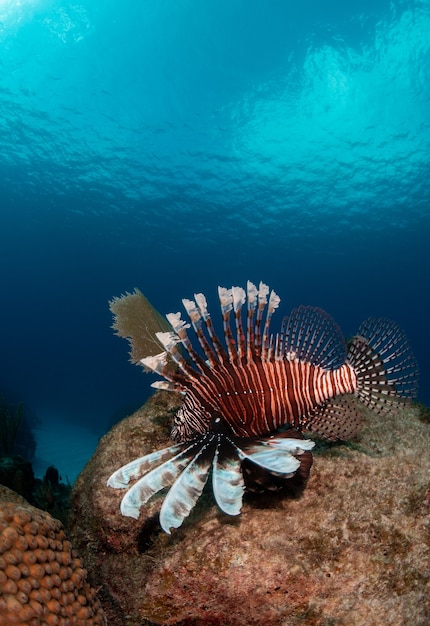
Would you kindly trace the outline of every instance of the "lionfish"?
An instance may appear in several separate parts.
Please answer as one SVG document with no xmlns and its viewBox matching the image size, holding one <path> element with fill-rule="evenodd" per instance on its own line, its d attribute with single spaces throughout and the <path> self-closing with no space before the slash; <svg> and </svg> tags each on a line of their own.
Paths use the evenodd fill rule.
<svg viewBox="0 0 430 626">
<path fill-rule="evenodd" d="M 184 400 L 175 417 L 171 434 L 174 445 L 133 460 L 110 475 L 108 486 L 124 489 L 134 479 L 139 478 L 123 497 L 120 508 L 123 515 L 138 518 L 140 507 L 162 489 L 169 488 L 160 510 L 160 525 L 165 532 L 178 528 L 194 506 L 210 475 L 215 500 L 220 509 L 228 515 L 239 515 L 246 484 L 243 467 L 254 467 L 274 477 L 286 479 L 300 472 L 300 456 L 310 456 L 315 443 L 301 434 L 306 430 L 328 440 L 347 440 L 357 435 L 361 427 L 360 412 L 357 408 L 357 400 L 379 413 L 389 411 L 395 404 L 415 397 L 417 388 L 417 365 L 406 337 L 396 323 L 386 319 L 368 318 L 347 345 L 337 324 L 323 309 L 301 305 L 283 319 L 280 331 L 274 335 L 270 331 L 271 319 L 280 302 L 279 296 L 262 282 L 258 287 L 248 281 L 246 291 L 240 287 L 218 288 L 225 342 L 217 337 L 204 294 L 196 293 L 193 300 L 182 300 L 190 322 L 183 321 L 179 312 L 166 315 L 172 330 L 155 334 L 165 349 L 162 353 L 140 360 L 145 368 L 160 375 L 164 380 L 153 383 L 153 387 L 183 393 Z M 194 347 L 186 331 L 193 327 L 199 345 Z M 243 311 L 246 302 L 246 322 Z"/>
</svg>

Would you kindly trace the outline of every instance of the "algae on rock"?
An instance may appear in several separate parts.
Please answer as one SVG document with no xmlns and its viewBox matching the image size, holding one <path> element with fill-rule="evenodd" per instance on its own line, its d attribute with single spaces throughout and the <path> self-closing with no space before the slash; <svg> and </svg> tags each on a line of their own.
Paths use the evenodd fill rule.
<svg viewBox="0 0 430 626">
<path fill-rule="evenodd" d="M 161 499 L 155 498 L 142 508 L 138 521 L 120 515 L 121 490 L 110 490 L 105 483 L 113 468 L 146 453 L 167 446 L 170 420 L 181 398 L 169 392 L 157 392 L 141 409 L 118 424 L 101 440 L 96 452 L 74 485 L 71 531 L 76 545 L 101 590 L 110 626 L 174 625 L 179 626 L 257 626 L 263 623 L 269 626 L 378 626 L 384 622 L 394 626 L 426 626 L 430 621 L 430 494 L 429 490 L 430 442 L 429 424 L 419 419 L 419 408 L 411 406 L 381 417 L 365 411 L 365 426 L 356 445 L 340 444 L 315 452 L 313 469 L 306 490 L 299 496 L 283 491 L 262 496 L 248 495 L 239 518 L 230 518 L 219 512 L 209 493 L 203 496 L 184 525 L 170 536 L 160 532 L 158 517 Z"/>
</svg>

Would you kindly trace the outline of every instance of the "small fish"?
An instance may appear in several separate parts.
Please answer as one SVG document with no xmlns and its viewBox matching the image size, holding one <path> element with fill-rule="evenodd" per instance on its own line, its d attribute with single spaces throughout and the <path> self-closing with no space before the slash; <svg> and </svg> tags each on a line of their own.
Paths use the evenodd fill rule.
<svg viewBox="0 0 430 626">
<path fill-rule="evenodd" d="M 347 440 L 357 435 L 361 427 L 360 412 L 356 408 L 357 400 L 379 413 L 389 411 L 396 405 L 416 396 L 418 368 L 407 339 L 398 326 L 390 320 L 371 318 L 364 322 L 347 346 L 338 326 L 327 313 L 316 307 L 300 306 L 284 318 L 279 333 L 270 333 L 271 319 L 280 302 L 279 296 L 262 282 L 258 287 L 248 280 L 246 292 L 242 287 L 218 288 L 225 342 L 221 342 L 216 334 L 204 294 L 195 294 L 194 300 L 182 300 L 190 322 L 183 321 L 180 313 L 168 314 L 167 318 L 172 330 L 155 334 L 164 348 L 163 353 L 140 359 L 145 368 L 160 375 L 164 380 L 153 383 L 153 387 L 182 393 L 185 399 L 174 420 L 171 437 L 175 444 L 132 461 L 112 474 L 107 485 L 116 488 L 126 488 L 132 480 L 138 479 L 121 500 L 121 513 L 138 519 L 140 507 L 162 489 L 169 488 L 160 510 L 160 523 L 165 533 L 179 527 L 195 505 L 210 475 L 216 504 L 227 515 L 239 515 L 245 488 L 244 466 L 258 468 L 274 477 L 289 478 L 301 471 L 301 458 L 310 457 L 314 442 L 303 437 L 302 433 L 308 431 L 329 440 Z M 194 347 L 187 332 L 192 326 L 198 341 L 198 348 Z"/>
</svg>

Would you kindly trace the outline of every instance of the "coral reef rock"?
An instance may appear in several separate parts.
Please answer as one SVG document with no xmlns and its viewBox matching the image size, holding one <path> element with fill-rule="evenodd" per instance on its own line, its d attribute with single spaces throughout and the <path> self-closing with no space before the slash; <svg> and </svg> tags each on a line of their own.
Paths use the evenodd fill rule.
<svg viewBox="0 0 430 626">
<path fill-rule="evenodd" d="M 231 518 L 219 512 L 208 490 L 180 529 L 168 536 L 160 531 L 158 519 L 161 498 L 154 498 L 142 509 L 138 520 L 122 516 L 118 508 L 124 492 L 105 486 L 112 471 L 132 459 L 168 445 L 169 427 L 178 397 L 159 391 L 138 411 L 118 424 L 104 437 L 73 488 L 71 537 L 102 593 L 101 597 L 110 626 L 140 625 L 215 626 L 378 626 L 382 624 L 424 626 L 430 623 L 429 463 L 430 459 L 429 423 L 420 417 L 421 409 L 413 404 L 383 417 L 365 411 L 363 432 L 354 443 L 317 446 L 314 456 L 314 465 L 307 487 L 301 494 L 284 492 L 246 496 L 241 516 Z"/>
<path fill-rule="evenodd" d="M 66 537 L 61 523 L 50 515 L 30 505 L 21 497 L 5 487 L 0 486 L 0 626 L 24 625 L 35 626 L 97 626 L 106 624 L 103 612 L 94 590 L 86 580 L 87 573 Z"/>
</svg>

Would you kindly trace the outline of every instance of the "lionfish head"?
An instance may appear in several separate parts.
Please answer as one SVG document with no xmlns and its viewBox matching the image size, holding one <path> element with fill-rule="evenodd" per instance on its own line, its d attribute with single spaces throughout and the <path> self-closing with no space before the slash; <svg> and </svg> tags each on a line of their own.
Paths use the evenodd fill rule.
<svg viewBox="0 0 430 626">
<path fill-rule="evenodd" d="M 298 472 L 307 477 L 312 461 L 311 450 L 315 443 L 302 438 L 298 431 L 288 430 L 271 435 L 270 429 L 262 436 L 236 417 L 232 419 L 232 409 L 225 396 L 236 395 L 235 371 L 239 366 L 247 370 L 248 364 L 273 358 L 274 341 L 269 332 L 271 315 L 279 303 L 279 297 L 273 292 L 269 295 L 269 288 L 261 282 L 259 288 L 248 281 L 247 296 L 243 289 L 235 287 L 229 290 L 219 287 L 219 294 L 223 319 L 226 350 L 215 333 L 203 294 L 195 294 L 195 301 L 183 300 L 191 324 L 184 322 L 179 313 L 167 315 L 172 331 L 156 333 L 165 350 L 160 354 L 142 359 L 144 367 L 162 376 L 164 380 L 152 384 L 157 388 L 178 391 L 184 394 L 184 401 L 175 418 L 171 435 L 175 445 L 146 455 L 123 466 L 110 476 L 108 485 L 115 488 L 126 488 L 135 481 L 123 497 L 120 508 L 122 515 L 138 518 L 140 509 L 153 496 L 164 489 L 168 490 L 160 509 L 160 525 L 169 534 L 171 528 L 178 528 L 191 511 L 210 477 L 215 501 L 224 513 L 235 516 L 240 513 L 245 488 L 244 467 L 254 467 L 274 477 L 289 478 Z M 195 350 L 187 334 L 187 329 L 193 326 L 204 358 Z M 241 308 L 246 299 L 248 303 L 246 338 L 241 319 Z M 230 311 L 234 311 L 236 330 L 235 342 L 229 324 Z M 242 394 L 252 394 L 253 389 L 241 389 Z M 261 320 L 266 309 L 265 325 Z M 173 360 L 175 368 L 170 367 Z"/>
</svg>

